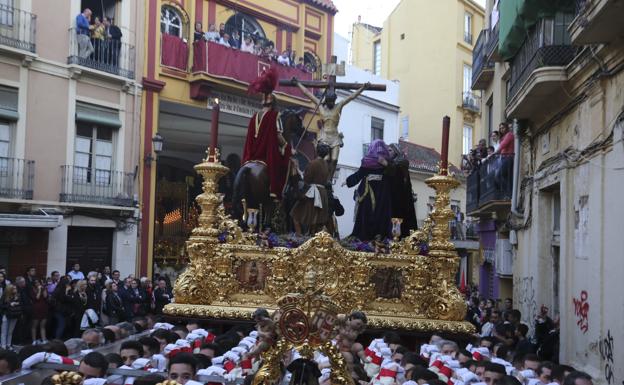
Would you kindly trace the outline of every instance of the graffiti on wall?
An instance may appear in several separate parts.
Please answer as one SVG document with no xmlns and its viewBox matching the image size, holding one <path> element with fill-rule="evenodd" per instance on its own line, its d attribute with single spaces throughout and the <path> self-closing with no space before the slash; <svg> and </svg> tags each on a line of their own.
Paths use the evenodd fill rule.
<svg viewBox="0 0 624 385">
<path fill-rule="evenodd" d="M 606 336 L 599 341 L 599 349 L 601 357 L 604 363 L 604 373 L 606 381 L 610 385 L 614 380 L 614 373 L 615 369 L 614 364 L 614 340 L 609 329 Z M 622 383 L 624 384 L 624 380 Z"/>
<path fill-rule="evenodd" d="M 523 315 L 525 316 L 527 320 L 534 320 L 537 314 L 536 292 L 533 283 L 533 277 L 519 277 L 514 280 L 514 290 L 517 290 L 516 302 Z M 532 325 L 532 321 L 528 324 Z"/>
<path fill-rule="evenodd" d="M 587 291 L 583 290 L 580 294 L 580 298 L 572 298 L 574 306 L 574 312 L 577 317 L 577 324 L 580 329 L 584 334 L 587 333 L 589 325 L 588 318 L 589 308 L 588 295 Z"/>
</svg>

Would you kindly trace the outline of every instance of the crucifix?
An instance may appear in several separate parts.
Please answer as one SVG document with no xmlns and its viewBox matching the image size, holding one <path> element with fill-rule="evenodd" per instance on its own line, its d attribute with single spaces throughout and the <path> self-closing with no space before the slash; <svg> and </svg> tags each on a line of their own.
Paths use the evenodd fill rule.
<svg viewBox="0 0 624 385">
<path fill-rule="evenodd" d="M 364 90 L 375 91 L 386 91 L 386 84 L 354 83 L 346 83 L 336 82 L 336 76 L 345 76 L 345 67 L 344 62 L 338 65 L 336 56 L 332 56 L 330 63 L 324 64 L 322 68 L 323 77 L 326 81 L 300 81 L 295 78 L 280 80 L 279 83 L 282 86 L 297 86 L 317 107 L 321 116 L 322 127 L 317 142 L 325 144 L 330 147 L 329 159 L 327 159 L 329 171 L 329 178 L 328 182 L 331 182 L 337 163 L 340 149 L 343 145 L 343 134 L 338 131 L 338 126 L 342 109 L 347 104 L 359 96 Z M 351 90 L 356 90 L 356 91 L 336 104 L 336 89 Z M 308 88 L 326 88 L 321 99 L 317 98 Z"/>
</svg>

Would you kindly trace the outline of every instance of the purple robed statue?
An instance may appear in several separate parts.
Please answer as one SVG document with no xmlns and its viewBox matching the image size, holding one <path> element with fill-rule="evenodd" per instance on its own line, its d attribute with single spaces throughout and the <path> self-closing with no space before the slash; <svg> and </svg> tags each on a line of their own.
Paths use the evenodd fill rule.
<svg viewBox="0 0 624 385">
<path fill-rule="evenodd" d="M 383 176 L 390 157 L 389 147 L 381 140 L 377 139 L 370 144 L 367 154 L 363 158 L 359 169 L 347 178 L 346 183 L 347 187 L 353 187 L 359 183 L 355 196 L 356 202 L 356 210 L 355 221 L 352 236 L 364 241 L 369 241 L 380 235 L 384 238 L 391 237 L 391 217 L 392 213 L 390 184 L 388 178 Z"/>
</svg>

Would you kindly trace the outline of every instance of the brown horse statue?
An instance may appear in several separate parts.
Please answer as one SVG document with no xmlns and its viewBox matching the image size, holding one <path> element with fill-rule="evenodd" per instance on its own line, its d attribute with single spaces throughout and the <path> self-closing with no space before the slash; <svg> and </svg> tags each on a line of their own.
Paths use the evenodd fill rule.
<svg viewBox="0 0 624 385">
<path fill-rule="evenodd" d="M 288 192 L 285 193 L 281 207 L 277 205 L 270 196 L 270 184 L 266 165 L 261 162 L 251 161 L 241 166 L 234 180 L 232 198 L 232 213 L 234 218 L 242 221 L 245 216 L 245 210 L 251 208 L 260 210 L 261 214 L 258 225 L 264 227 L 270 227 L 277 232 L 287 232 L 289 228 L 289 221 L 283 213 L 289 213 Z M 284 139 L 295 149 L 305 130 L 302 123 L 301 110 L 297 109 L 286 109 L 281 111 L 281 120 Z M 288 177 L 286 190 L 297 190 L 291 185 L 299 174 L 292 171 Z M 297 160 L 293 164 L 306 160 L 307 156 L 303 154 L 297 154 L 292 157 Z M 300 164 L 298 168 L 302 168 L 306 165 Z M 281 215 L 282 220 L 275 220 Z"/>
</svg>

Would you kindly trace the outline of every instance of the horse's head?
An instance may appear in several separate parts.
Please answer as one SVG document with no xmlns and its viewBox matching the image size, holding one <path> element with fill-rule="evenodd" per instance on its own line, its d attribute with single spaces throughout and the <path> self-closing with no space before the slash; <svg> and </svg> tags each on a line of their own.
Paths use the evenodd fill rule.
<svg viewBox="0 0 624 385">
<path fill-rule="evenodd" d="M 303 108 L 288 108 L 281 111 L 281 121 L 284 132 L 283 131 L 284 138 L 287 142 L 294 146 L 296 146 L 299 139 L 301 137 L 305 130 L 302 117 L 303 112 Z"/>
</svg>

